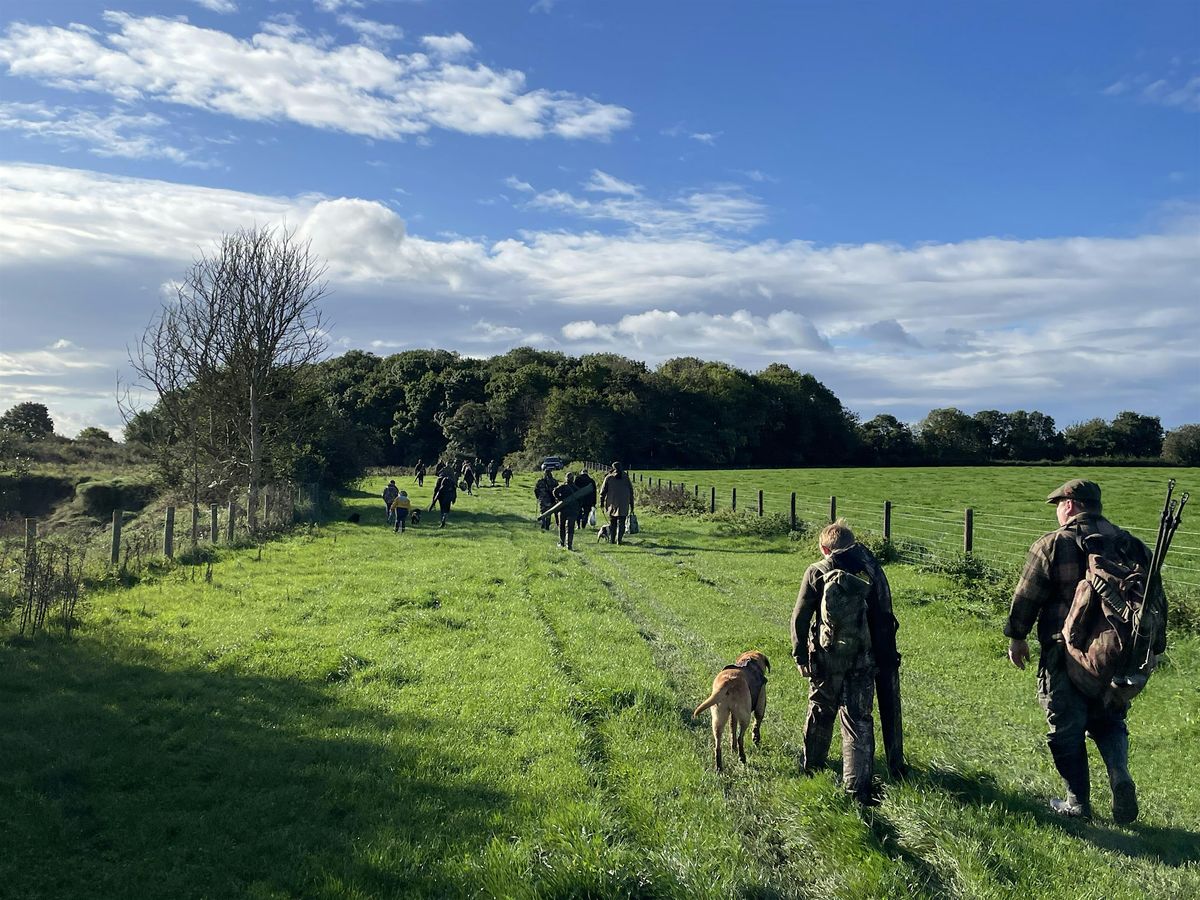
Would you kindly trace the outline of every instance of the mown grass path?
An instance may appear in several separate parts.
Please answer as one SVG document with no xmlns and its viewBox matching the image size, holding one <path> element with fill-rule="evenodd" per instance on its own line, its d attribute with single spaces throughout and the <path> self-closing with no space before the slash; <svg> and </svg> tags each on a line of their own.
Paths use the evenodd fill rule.
<svg viewBox="0 0 1200 900">
<path fill-rule="evenodd" d="M 0 895 L 19 897 L 1033 897 L 1200 896 L 1200 692 L 1195 683 L 1200 641 L 1182 638 L 1132 715 L 1133 759 L 1144 811 L 1138 826 L 1118 829 L 1104 813 L 1109 799 L 1099 764 L 1093 771 L 1099 817 L 1093 824 L 1062 823 L 1043 810 L 1056 787 L 1031 673 L 1006 664 L 999 616 L 942 579 L 896 565 L 889 570 L 901 619 L 906 732 L 914 777 L 886 788 L 883 806 L 863 814 L 840 793 L 833 770 L 808 779 L 797 773 L 807 686 L 790 665 L 785 623 L 810 549 L 786 541 L 725 538 L 695 520 L 642 517 L 644 532 L 625 546 L 597 545 L 586 531 L 569 554 L 532 523 L 531 477 L 460 500 L 445 531 L 424 524 L 399 537 L 385 528 L 374 482 L 346 502 L 363 515 L 361 524 L 335 523 L 221 560 L 209 585 L 193 571 L 96 599 L 78 640 L 0 645 Z M 720 667 L 753 646 L 773 661 L 763 743 L 721 777 L 712 772 L 708 720 L 689 717 Z"/>
</svg>

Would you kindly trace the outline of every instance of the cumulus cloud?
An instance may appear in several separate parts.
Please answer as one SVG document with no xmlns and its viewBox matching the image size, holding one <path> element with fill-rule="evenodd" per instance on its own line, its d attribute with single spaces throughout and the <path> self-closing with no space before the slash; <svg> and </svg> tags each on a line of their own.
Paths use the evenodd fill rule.
<svg viewBox="0 0 1200 900">
<path fill-rule="evenodd" d="M 119 112 L 102 115 L 84 110 L 48 106 L 42 103 L 0 103 L 0 129 L 14 131 L 30 137 L 45 139 L 68 146 L 83 146 L 97 156 L 142 159 L 160 158 L 183 164 L 196 163 L 189 153 L 164 141 L 156 134 L 169 123 L 160 116 L 148 113 L 139 115 Z"/>
<path fill-rule="evenodd" d="M 338 15 L 338 23 L 358 34 L 360 41 L 369 45 L 380 47 L 403 38 L 404 31 L 396 26 L 347 14 Z"/>
<path fill-rule="evenodd" d="M 57 322 L 78 322 L 88 346 L 123 347 L 159 304 L 158 287 L 232 226 L 279 223 L 298 229 L 328 261 L 335 339 L 367 348 L 373 340 L 496 353 L 524 342 L 576 351 L 611 350 L 655 362 L 683 354 L 720 358 L 752 370 L 780 360 L 814 373 L 855 411 L 922 415 L 934 406 L 1037 408 L 1056 416 L 1112 415 L 1123 407 L 1163 416 L 1168 424 L 1191 421 L 1200 405 L 1200 311 L 1196 221 L 1184 219 L 1170 230 L 1127 238 L 989 239 L 915 246 L 731 240 L 719 233 L 531 231 L 499 241 L 421 236 L 385 204 L 363 198 L 272 197 L 49 167 L 0 164 L 0 301 L 9 327 L 0 335 L 5 383 L 71 384 L 95 392 L 102 369 L 72 368 L 70 362 L 97 361 L 97 355 L 50 344 L 79 337 L 58 331 Z M 45 335 L 31 346 L 14 343 L 38 331 Z M 125 319 L 119 329 L 111 321 L 114 309 Z M 112 370 L 102 378 L 111 395 Z"/>
<path fill-rule="evenodd" d="M 473 134 L 489 134 L 531 139 L 554 135 L 569 139 L 604 139 L 632 122 L 629 110 L 565 92 L 528 88 L 522 71 L 493 69 L 465 59 L 474 47 L 462 34 L 424 38 L 435 59 L 423 53 L 390 56 L 367 44 L 337 45 L 310 35 L 292 21 L 277 20 L 247 40 L 180 20 L 109 12 L 104 17 L 110 30 L 102 32 L 79 25 L 64 27 L 13 23 L 0 41 L 0 60 L 11 74 L 69 90 L 103 92 L 128 103 L 150 100 L 183 105 L 246 120 L 295 122 L 306 126 L 383 139 L 423 134 L 433 127 Z"/>
<path fill-rule="evenodd" d="M 653 347 L 655 356 L 700 355 L 727 357 L 733 347 L 752 347 L 756 353 L 793 353 L 799 351 L 827 351 L 831 346 L 806 317 L 786 309 L 759 317 L 743 309 L 728 315 L 693 312 L 682 314 L 674 310 L 653 309 L 642 313 L 624 316 L 612 325 L 599 325 L 591 320 L 570 322 L 563 326 L 562 333 L 568 340 L 610 344 L 616 346 L 632 344 L 638 348 Z"/>
</svg>

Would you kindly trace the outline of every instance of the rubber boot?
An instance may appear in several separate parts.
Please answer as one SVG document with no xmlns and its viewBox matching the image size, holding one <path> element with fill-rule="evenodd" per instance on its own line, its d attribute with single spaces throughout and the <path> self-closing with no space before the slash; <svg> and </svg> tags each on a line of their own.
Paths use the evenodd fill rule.
<svg viewBox="0 0 1200 900">
<path fill-rule="evenodd" d="M 1106 765 L 1113 798 L 1112 812 L 1114 821 L 1119 824 L 1129 824 L 1137 819 L 1139 811 L 1135 784 L 1128 770 L 1128 733 L 1121 731 L 1113 731 L 1093 739 Z"/>
<path fill-rule="evenodd" d="M 1066 751 L 1051 746 L 1051 752 L 1057 769 L 1066 784 L 1067 795 L 1064 799 L 1056 798 L 1051 800 L 1050 805 L 1053 811 L 1066 817 L 1090 819 L 1092 814 L 1090 803 L 1090 777 L 1086 749 Z"/>
</svg>

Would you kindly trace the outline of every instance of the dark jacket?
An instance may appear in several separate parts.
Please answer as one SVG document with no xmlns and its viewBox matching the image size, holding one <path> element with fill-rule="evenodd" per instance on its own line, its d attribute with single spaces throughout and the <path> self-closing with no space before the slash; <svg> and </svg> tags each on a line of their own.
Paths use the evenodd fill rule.
<svg viewBox="0 0 1200 900">
<path fill-rule="evenodd" d="M 584 498 L 575 497 L 581 489 L 577 478 L 574 482 L 559 484 L 552 492 L 552 496 L 555 502 L 563 502 L 562 513 L 571 519 L 576 518 L 579 513 L 580 505 Z"/>
<path fill-rule="evenodd" d="M 841 569 L 855 575 L 865 575 L 872 587 L 867 597 L 867 620 L 871 641 L 871 653 L 874 664 L 880 668 L 899 668 L 901 657 L 897 648 L 898 620 L 894 616 L 890 587 L 884 570 L 869 549 L 857 542 L 850 547 L 832 552 L 828 558 L 833 568 Z M 816 562 L 806 570 L 791 619 L 791 638 L 794 657 L 799 664 L 808 665 L 810 648 L 815 645 L 814 637 L 820 626 L 820 608 L 824 587 L 824 566 Z"/>
<path fill-rule="evenodd" d="M 591 488 L 590 494 L 585 495 L 579 502 L 580 508 L 590 508 L 596 506 L 597 494 L 597 485 L 589 475 L 581 474 L 575 478 L 574 485 L 576 489 Z"/>
</svg>

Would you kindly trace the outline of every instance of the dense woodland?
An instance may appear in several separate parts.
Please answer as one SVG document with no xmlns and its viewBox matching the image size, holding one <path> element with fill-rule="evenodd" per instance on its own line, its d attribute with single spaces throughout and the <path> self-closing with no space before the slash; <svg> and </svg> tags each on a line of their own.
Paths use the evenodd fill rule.
<svg viewBox="0 0 1200 900">
<path fill-rule="evenodd" d="M 1059 461 L 1161 460 L 1184 465 L 1200 464 L 1200 425 L 1185 425 L 1166 436 L 1158 418 L 1125 410 L 1110 421 L 1096 419 L 1060 428 L 1043 412 L 984 410 L 971 415 L 954 408 L 935 409 L 913 427 L 888 414 L 862 421 L 814 376 L 778 363 L 752 374 L 724 363 L 690 358 L 673 359 L 656 368 L 613 354 L 574 356 L 520 347 L 484 360 L 440 350 L 413 350 L 382 357 L 356 350 L 306 367 L 287 381 L 286 397 L 275 397 L 273 421 L 266 422 L 269 475 L 335 484 L 348 482 L 372 465 L 401 466 L 451 456 L 513 459 L 555 453 L 577 459 L 621 459 L 636 467 L 788 467 L 853 464 L 874 466 Z M 150 447 L 176 483 L 188 481 L 187 435 L 177 434 L 157 407 L 134 414 L 125 431 L 126 440 Z M 33 437 L 54 430 L 43 406 L 22 403 L 0 417 L 0 432 Z M 95 442 L 104 434 L 91 428 L 79 438 Z"/>
</svg>

